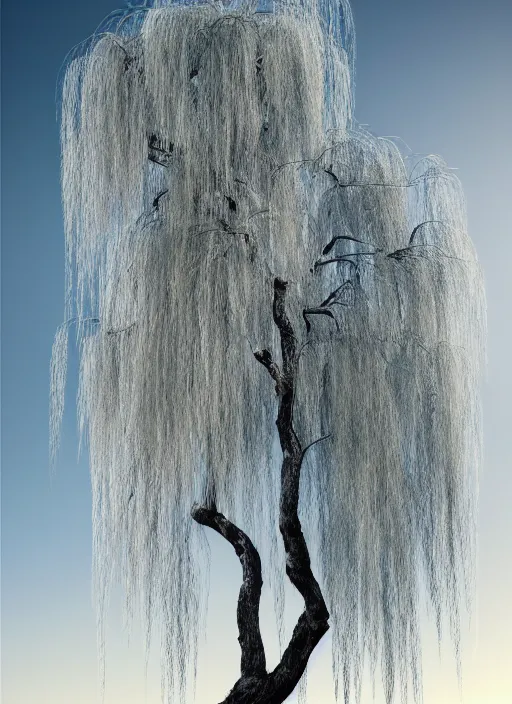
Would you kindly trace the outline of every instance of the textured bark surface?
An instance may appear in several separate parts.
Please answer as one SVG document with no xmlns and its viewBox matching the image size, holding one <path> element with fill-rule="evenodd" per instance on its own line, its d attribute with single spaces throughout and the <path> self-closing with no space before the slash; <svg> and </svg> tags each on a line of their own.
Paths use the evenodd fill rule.
<svg viewBox="0 0 512 704">
<path fill-rule="evenodd" d="M 233 546 L 242 566 L 243 574 L 243 581 L 239 595 L 237 611 L 237 621 L 239 632 L 239 641 L 241 649 L 241 674 L 243 678 L 257 678 L 266 674 L 265 654 L 259 626 L 259 607 L 262 584 L 261 563 L 258 552 L 246 534 L 227 519 L 213 507 L 200 507 L 196 505 L 192 510 L 192 517 L 199 523 L 215 530 L 227 540 Z"/>
<path fill-rule="evenodd" d="M 274 283 L 273 320 L 279 331 L 281 344 L 281 368 L 274 360 L 269 350 L 255 352 L 255 357 L 267 370 L 275 382 L 279 404 L 276 423 L 283 455 L 281 478 L 279 525 L 286 553 L 286 572 L 290 580 L 303 597 L 305 606 L 279 664 L 268 674 L 265 665 L 265 654 L 259 626 L 259 606 L 262 583 L 261 564 L 258 552 L 246 534 L 219 513 L 214 505 L 193 507 L 192 516 L 196 521 L 217 531 L 234 547 L 243 569 L 243 581 L 239 595 L 237 615 L 241 653 L 241 676 L 221 704 L 281 704 L 293 691 L 305 670 L 310 655 L 328 628 L 329 614 L 318 583 L 312 572 L 309 554 L 298 515 L 300 473 L 303 459 L 308 447 L 303 448 L 293 426 L 293 409 L 297 364 L 296 337 L 286 312 L 286 282 L 276 278 Z"/>
</svg>

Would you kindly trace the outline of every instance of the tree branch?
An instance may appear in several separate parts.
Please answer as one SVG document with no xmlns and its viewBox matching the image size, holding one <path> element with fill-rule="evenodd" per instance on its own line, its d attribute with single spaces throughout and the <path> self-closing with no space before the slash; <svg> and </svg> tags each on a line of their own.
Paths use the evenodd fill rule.
<svg viewBox="0 0 512 704">
<path fill-rule="evenodd" d="M 168 189 L 166 189 L 162 191 L 158 193 L 158 194 L 154 199 L 152 205 L 155 210 L 159 210 L 159 203 L 161 198 L 169 192 Z"/>
<path fill-rule="evenodd" d="M 305 610 L 299 618 L 281 661 L 269 675 L 266 671 L 264 651 L 260 633 L 258 613 L 262 581 L 259 555 L 247 536 L 213 507 L 193 506 L 192 515 L 195 520 L 216 530 L 232 544 L 242 564 L 244 578 L 238 602 L 237 616 L 242 654 L 241 676 L 221 704 L 281 704 L 294 690 L 306 668 L 310 655 L 329 627 L 329 614 L 319 586 L 312 572 L 310 558 L 298 515 L 299 490 L 301 465 L 305 454 L 310 447 L 326 438 L 320 438 L 303 449 L 293 427 L 293 405 L 298 356 L 296 337 L 286 311 L 286 297 L 287 283 L 277 278 L 274 281 L 273 317 L 280 334 L 282 363 L 280 367 L 275 363 L 269 350 L 265 349 L 254 353 L 255 358 L 265 367 L 276 384 L 278 403 L 277 425 L 282 452 L 279 528 L 283 539 L 286 555 L 286 573 L 305 601 Z"/>
<path fill-rule="evenodd" d="M 312 315 L 322 315 L 327 316 L 331 318 L 335 321 L 337 329 L 339 329 L 338 323 L 335 318 L 334 314 L 332 312 L 329 308 L 320 306 L 316 308 L 304 309 L 302 314 L 305 322 L 307 332 L 309 333 L 311 329 L 311 325 L 309 321 L 307 316 Z"/>
<path fill-rule="evenodd" d="M 241 563 L 243 572 L 243 581 L 240 589 L 237 610 L 237 620 L 241 653 L 241 678 L 266 676 L 266 665 L 265 654 L 259 624 L 259 608 L 262 585 L 261 562 L 258 552 L 247 535 L 213 507 L 201 506 L 195 503 L 190 514 L 199 524 L 210 527 L 224 537 L 233 547 Z"/>
<path fill-rule="evenodd" d="M 326 435 L 319 438 L 318 438 L 310 443 L 303 449 L 302 454 L 302 458 L 303 460 L 308 450 L 315 445 L 331 437 L 330 433 Z"/>
<path fill-rule="evenodd" d="M 281 476 L 280 514 L 279 523 L 287 558 L 286 572 L 290 580 L 301 594 L 305 602 L 305 613 L 312 629 L 316 630 L 319 624 L 325 622 L 326 630 L 329 614 L 319 586 L 311 570 L 309 553 L 298 516 L 300 474 L 303 456 L 302 448 L 293 426 L 293 403 L 297 362 L 297 346 L 293 329 L 286 312 L 285 304 L 287 284 L 276 277 L 274 284 L 273 318 L 280 334 L 283 372 L 281 386 L 278 392 L 279 406 L 276 424 L 283 453 Z"/>
<path fill-rule="evenodd" d="M 343 283 L 324 300 L 320 305 L 320 307 L 324 307 L 329 306 L 334 304 L 349 305 L 353 305 L 354 289 L 352 282 L 349 280 Z M 340 297 L 344 295 L 346 300 L 342 301 L 341 302 Z"/>
<path fill-rule="evenodd" d="M 373 246 L 372 244 L 358 239 L 351 236 L 342 235 L 340 236 L 336 236 L 326 245 L 322 251 L 322 255 L 327 255 L 333 248 L 337 241 L 348 241 L 355 242 L 359 244 L 363 244 Z"/>
<path fill-rule="evenodd" d="M 355 263 L 351 261 L 351 257 L 368 256 L 372 256 L 379 253 L 382 250 L 376 250 L 372 252 L 366 252 L 348 253 L 335 257 L 325 260 L 319 260 L 314 263 L 314 271 L 318 268 L 332 263 L 343 262 L 349 262 L 355 266 Z"/>
<path fill-rule="evenodd" d="M 267 369 L 269 373 L 276 383 L 276 393 L 279 393 L 278 387 L 280 386 L 281 382 L 281 372 L 277 364 L 273 361 L 271 353 L 266 349 L 259 351 L 259 350 L 254 352 L 254 357 Z"/>
</svg>

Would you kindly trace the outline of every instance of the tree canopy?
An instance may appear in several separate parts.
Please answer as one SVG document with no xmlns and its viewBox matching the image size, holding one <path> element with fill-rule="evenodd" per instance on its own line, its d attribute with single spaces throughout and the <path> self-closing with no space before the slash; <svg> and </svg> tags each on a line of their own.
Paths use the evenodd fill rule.
<svg viewBox="0 0 512 704">
<path fill-rule="evenodd" d="M 52 452 L 56 451 L 63 408 L 68 330 L 75 322 L 80 354 L 79 423 L 89 450 L 94 504 L 94 573 L 99 612 L 103 616 L 112 580 L 122 578 L 131 610 L 140 604 L 148 638 L 155 618 L 164 622 L 164 669 L 170 701 L 183 701 L 194 676 L 197 636 L 204 623 L 208 579 L 205 534 L 189 517 L 192 504 L 211 500 L 250 535 L 262 554 L 264 578 L 270 583 L 283 648 L 285 557 L 278 530 L 280 450 L 275 422 L 278 407 L 271 377 L 254 356 L 266 349 L 281 362 L 279 336 L 271 314 L 274 280 L 287 281 L 287 307 L 297 346 L 297 383 L 293 400 L 294 424 L 304 446 L 325 437 L 308 450 L 301 479 L 300 514 L 332 620 L 334 676 L 346 699 L 358 697 L 364 663 L 381 668 L 389 703 L 398 684 L 404 698 L 419 699 L 421 678 L 418 609 L 422 589 L 432 603 L 439 630 L 446 614 L 457 646 L 460 593 L 471 591 L 475 485 L 481 450 L 478 395 L 485 317 L 481 275 L 467 230 L 461 184 L 437 155 L 416 159 L 403 155 L 392 140 L 375 137 L 354 122 L 352 94 L 354 39 L 350 9 L 343 0 L 277 0 L 273 3 L 162 2 L 113 14 L 86 43 L 70 53 L 62 86 L 62 176 L 67 255 L 66 318 L 56 337 L 52 366 Z"/>
</svg>

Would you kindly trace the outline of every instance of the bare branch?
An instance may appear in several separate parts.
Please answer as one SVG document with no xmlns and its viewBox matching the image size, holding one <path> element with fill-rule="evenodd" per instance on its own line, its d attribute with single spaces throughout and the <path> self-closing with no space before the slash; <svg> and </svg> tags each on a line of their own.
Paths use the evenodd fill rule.
<svg viewBox="0 0 512 704">
<path fill-rule="evenodd" d="M 352 282 L 350 281 L 346 281 L 328 296 L 320 305 L 320 307 L 324 307 L 335 304 L 348 306 L 353 304 L 354 288 Z M 349 301 L 343 301 L 339 300 L 341 295 L 348 292 L 351 297 Z"/>
<path fill-rule="evenodd" d="M 153 162 L 166 168 L 168 168 L 169 164 L 167 160 L 161 160 L 154 155 L 150 153 L 148 156 L 149 161 Z"/>
<path fill-rule="evenodd" d="M 373 246 L 371 243 L 359 240 L 359 239 L 349 236 L 335 236 L 324 248 L 322 251 L 322 254 L 325 255 L 329 253 L 332 249 L 336 242 L 340 240 L 345 240 L 367 245 Z M 375 251 L 380 251 L 379 249 Z"/>
<path fill-rule="evenodd" d="M 300 474 L 303 455 L 302 447 L 293 427 L 293 403 L 297 363 L 296 338 L 286 312 L 285 304 L 287 283 L 275 278 L 273 313 L 275 323 L 280 333 L 283 365 L 283 382 L 279 391 L 279 408 L 276 422 L 283 455 L 281 475 L 280 515 L 279 524 L 287 557 L 286 564 L 286 571 L 290 580 L 304 598 L 307 618 L 307 622 L 314 631 L 322 621 L 327 631 L 329 614 L 319 586 L 312 572 L 308 550 L 298 515 Z"/>
<path fill-rule="evenodd" d="M 265 653 L 259 625 L 259 608 L 262 585 L 261 562 L 258 552 L 247 535 L 218 511 L 215 506 L 209 507 L 194 504 L 191 511 L 192 518 L 200 524 L 211 528 L 224 537 L 233 547 L 240 561 L 243 572 L 243 581 L 240 589 L 237 610 L 237 620 L 241 653 L 241 678 L 266 676 L 266 666 Z"/>
<path fill-rule="evenodd" d="M 331 437 L 331 433 L 328 434 L 323 436 L 319 438 L 318 438 L 310 443 L 303 449 L 302 454 L 302 458 L 303 460 L 305 456 L 307 451 L 312 447 L 317 444 Z"/>
<path fill-rule="evenodd" d="M 165 189 L 158 194 L 153 201 L 153 206 L 157 211 L 159 208 L 159 202 L 162 197 L 168 193 L 168 189 Z"/>
<path fill-rule="evenodd" d="M 417 225 L 413 230 L 410 236 L 409 242 L 409 246 L 412 245 L 414 238 L 417 233 L 419 229 L 428 224 L 435 223 L 443 224 L 443 221 L 437 220 L 427 220 Z"/>
<path fill-rule="evenodd" d="M 320 307 L 316 308 L 304 309 L 302 314 L 306 325 L 306 329 L 309 334 L 311 328 L 311 324 L 309 321 L 307 316 L 312 315 L 324 315 L 332 318 L 335 322 L 338 329 L 338 324 L 334 315 L 330 309 L 326 307 Z"/>
<path fill-rule="evenodd" d="M 349 253 L 336 257 L 326 260 L 318 260 L 314 265 L 315 270 L 320 267 L 333 263 L 342 262 L 349 262 L 355 265 L 355 263 L 350 261 L 352 257 L 367 256 L 372 256 L 379 253 L 382 250 L 376 250 L 372 252 L 367 252 Z"/>
</svg>

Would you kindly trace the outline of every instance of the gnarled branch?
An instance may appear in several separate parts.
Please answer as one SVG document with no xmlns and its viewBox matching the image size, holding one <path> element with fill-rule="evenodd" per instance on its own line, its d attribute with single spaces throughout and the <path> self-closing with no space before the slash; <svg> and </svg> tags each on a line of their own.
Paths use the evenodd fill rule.
<svg viewBox="0 0 512 704">
<path fill-rule="evenodd" d="M 274 284 L 273 318 L 280 334 L 282 361 L 280 367 L 275 363 L 269 350 L 256 351 L 253 356 L 265 367 L 276 384 L 276 393 L 278 397 L 278 413 L 276 422 L 283 456 L 282 462 L 279 525 L 286 553 L 286 573 L 305 601 L 305 609 L 299 618 L 281 661 L 273 671 L 267 674 L 265 667 L 265 656 L 259 626 L 259 605 L 262 581 L 260 559 L 257 551 L 246 534 L 218 512 L 215 506 L 193 506 L 192 516 L 198 522 L 214 529 L 232 544 L 242 564 L 243 580 L 238 602 L 237 617 L 241 650 L 241 676 L 225 699 L 221 704 L 281 704 L 291 693 L 301 678 L 312 652 L 329 627 L 329 614 L 318 583 L 313 574 L 308 550 L 298 515 L 300 472 L 305 453 L 313 445 L 326 438 L 320 438 L 303 449 L 293 426 L 293 405 L 298 357 L 296 337 L 286 311 L 286 297 L 287 283 L 276 278 Z"/>
<path fill-rule="evenodd" d="M 259 624 L 259 609 L 262 585 L 261 562 L 258 552 L 247 535 L 215 508 L 194 504 L 191 513 L 192 517 L 200 524 L 210 527 L 221 535 L 233 546 L 242 566 L 243 574 L 243 580 L 239 595 L 237 611 L 237 621 L 239 632 L 239 640 L 241 651 L 241 672 L 242 678 L 266 675 L 266 667 L 265 654 Z"/>
</svg>

